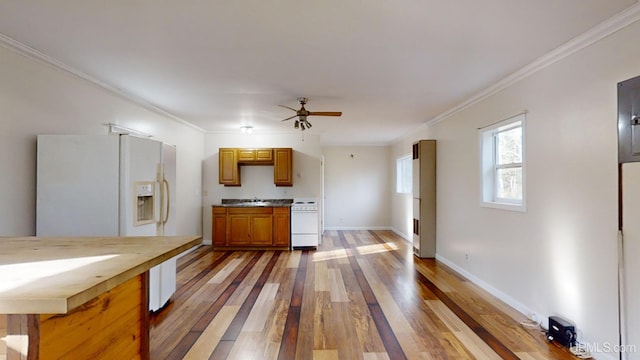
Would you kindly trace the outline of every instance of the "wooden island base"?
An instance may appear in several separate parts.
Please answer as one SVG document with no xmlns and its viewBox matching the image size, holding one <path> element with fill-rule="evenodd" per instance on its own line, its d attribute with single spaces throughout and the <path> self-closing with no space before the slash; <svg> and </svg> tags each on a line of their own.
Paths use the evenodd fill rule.
<svg viewBox="0 0 640 360">
<path fill-rule="evenodd" d="M 47 314 L 6 314 L 6 351 L 8 360 L 29 359 L 149 359 L 149 347 L 148 276 L 145 272 L 104 293 L 66 314 L 51 315 Z"/>
<path fill-rule="evenodd" d="M 149 270 L 158 265 L 200 244 L 202 240 L 200 236 L 142 236 L 138 237 L 62 237 L 58 238 L 29 237 L 3 238 L 0 242 L 0 286 L 0 323 L 0 339 L 0 360 L 73 359 L 149 359 Z"/>
</svg>

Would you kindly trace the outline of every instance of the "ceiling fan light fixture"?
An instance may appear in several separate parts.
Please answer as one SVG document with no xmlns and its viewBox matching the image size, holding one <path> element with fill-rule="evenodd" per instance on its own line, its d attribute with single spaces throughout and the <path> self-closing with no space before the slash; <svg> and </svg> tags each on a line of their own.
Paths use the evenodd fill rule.
<svg viewBox="0 0 640 360">
<path fill-rule="evenodd" d="M 303 130 L 312 128 L 312 124 L 307 120 L 308 116 L 341 116 L 343 112 L 329 111 L 322 111 L 318 112 L 306 110 L 304 106 L 308 100 L 307 98 L 298 98 L 301 108 L 297 110 L 288 106 L 283 105 L 279 105 L 279 106 L 296 112 L 296 115 L 291 116 L 280 121 L 287 121 L 292 119 L 296 119 L 294 123 L 294 128 Z"/>
</svg>

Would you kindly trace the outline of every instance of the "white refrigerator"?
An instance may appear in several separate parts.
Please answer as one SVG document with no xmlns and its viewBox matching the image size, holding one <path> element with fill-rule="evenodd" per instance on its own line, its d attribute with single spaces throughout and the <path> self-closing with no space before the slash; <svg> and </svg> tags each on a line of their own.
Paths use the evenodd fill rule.
<svg viewBox="0 0 640 360">
<path fill-rule="evenodd" d="M 618 83 L 618 156 L 619 166 L 618 171 L 619 179 L 619 235 L 618 239 L 619 267 L 619 312 L 620 350 L 620 359 L 635 360 L 640 360 L 640 282 L 637 277 L 640 272 L 640 222 L 638 218 L 640 211 L 640 76 Z"/>
<path fill-rule="evenodd" d="M 39 135 L 37 141 L 37 184 L 36 235 L 41 236 L 170 236 L 176 234 L 175 216 L 176 148 L 158 141 L 130 135 Z M 151 311 L 156 311 L 166 304 L 176 288 L 176 257 L 151 269 L 149 279 L 149 306 Z"/>
</svg>

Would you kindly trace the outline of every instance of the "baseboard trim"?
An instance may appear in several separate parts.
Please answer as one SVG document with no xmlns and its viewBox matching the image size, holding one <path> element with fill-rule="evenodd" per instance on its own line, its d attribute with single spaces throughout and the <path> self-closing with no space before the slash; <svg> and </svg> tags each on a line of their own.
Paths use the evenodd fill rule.
<svg viewBox="0 0 640 360">
<path fill-rule="evenodd" d="M 412 242 L 412 239 L 406 234 L 405 234 L 397 229 L 392 227 L 391 230 L 392 231 L 398 236 L 409 242 Z"/>
<path fill-rule="evenodd" d="M 526 318 L 528 314 L 541 314 L 528 307 L 501 291 L 469 272 L 439 254 L 436 254 L 436 259 L 451 268 L 465 278 L 497 298 L 522 314 Z"/>
</svg>

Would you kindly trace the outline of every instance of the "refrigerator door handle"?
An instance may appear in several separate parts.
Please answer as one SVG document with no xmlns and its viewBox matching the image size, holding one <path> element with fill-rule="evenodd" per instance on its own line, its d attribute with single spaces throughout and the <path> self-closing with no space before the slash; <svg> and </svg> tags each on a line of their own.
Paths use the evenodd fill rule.
<svg viewBox="0 0 640 360">
<path fill-rule="evenodd" d="M 163 181 L 163 194 L 166 194 L 166 196 L 162 196 L 166 198 L 166 209 L 164 213 L 164 218 L 162 221 L 163 225 L 167 223 L 169 219 L 170 213 L 170 208 L 171 196 L 170 192 L 169 183 L 166 179 L 167 178 L 163 178 L 162 183 Z"/>
</svg>

